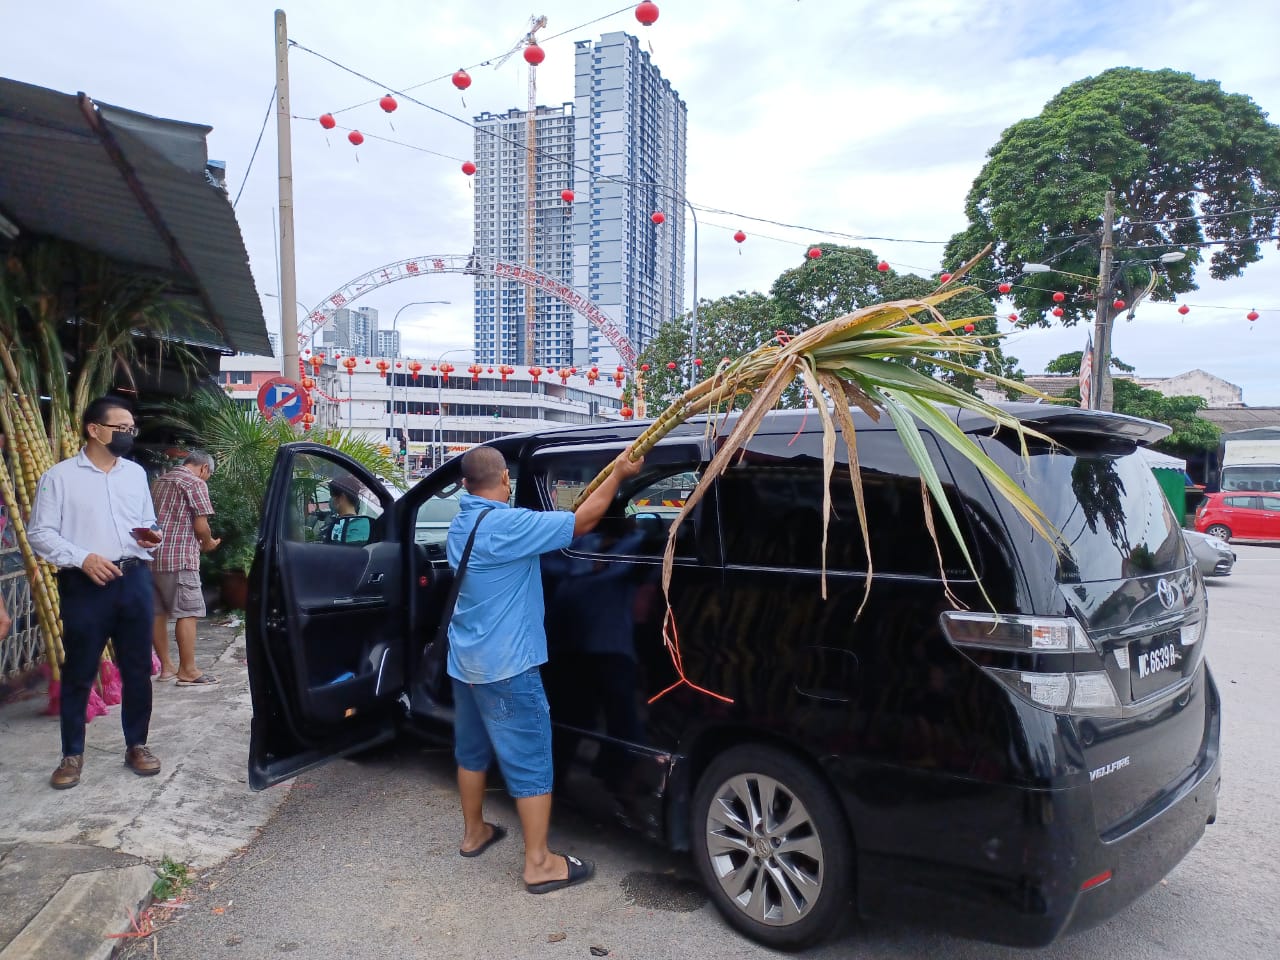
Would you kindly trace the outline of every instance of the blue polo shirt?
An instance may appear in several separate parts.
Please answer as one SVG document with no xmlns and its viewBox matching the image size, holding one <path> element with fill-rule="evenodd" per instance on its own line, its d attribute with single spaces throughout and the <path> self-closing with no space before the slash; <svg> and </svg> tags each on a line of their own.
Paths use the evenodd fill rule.
<svg viewBox="0 0 1280 960">
<path fill-rule="evenodd" d="M 491 683 L 512 677 L 547 661 L 543 595 L 539 557 L 544 553 L 568 547 L 573 539 L 575 516 L 568 511 L 538 512 L 463 493 L 459 512 L 450 525 L 446 546 L 448 562 L 455 571 L 481 511 L 492 506 L 479 528 L 449 627 L 448 675 L 466 683 Z"/>
</svg>

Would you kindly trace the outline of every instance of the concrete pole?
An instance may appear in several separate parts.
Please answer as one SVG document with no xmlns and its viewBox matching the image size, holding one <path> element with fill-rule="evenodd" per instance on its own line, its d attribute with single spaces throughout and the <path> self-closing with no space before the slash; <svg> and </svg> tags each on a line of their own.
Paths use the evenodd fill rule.
<svg viewBox="0 0 1280 960">
<path fill-rule="evenodd" d="M 1108 190 L 1105 197 L 1101 251 L 1095 319 L 1093 365 L 1093 378 L 1090 409 L 1111 411 L 1112 395 L 1109 375 L 1112 302 L 1111 277 L 1114 250 L 1113 231 L 1115 212 L 1115 191 Z"/>
<path fill-rule="evenodd" d="M 292 381 L 299 377 L 297 322 L 295 313 L 283 306 L 296 301 L 295 244 L 291 150 L 290 102 L 288 62 L 288 38 L 285 12 L 278 8 L 275 12 L 276 83 L 278 163 L 280 252 L 281 353 L 281 374 Z"/>
</svg>

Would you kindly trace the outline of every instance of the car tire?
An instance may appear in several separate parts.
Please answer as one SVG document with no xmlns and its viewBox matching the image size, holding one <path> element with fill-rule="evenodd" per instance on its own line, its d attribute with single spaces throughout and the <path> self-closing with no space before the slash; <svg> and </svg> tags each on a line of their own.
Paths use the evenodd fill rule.
<svg viewBox="0 0 1280 960">
<path fill-rule="evenodd" d="M 772 948 L 794 950 L 814 944 L 835 932 L 846 914 L 853 887 L 853 846 L 849 828 L 831 788 L 820 776 L 798 758 L 774 747 L 751 744 L 734 747 L 714 759 L 697 782 L 692 809 L 692 849 L 697 868 L 713 902 L 732 926 L 750 938 Z"/>
<path fill-rule="evenodd" d="M 1212 524 L 1204 532 L 1209 536 L 1216 537 L 1221 540 L 1229 542 L 1231 535 L 1231 530 L 1226 526 L 1222 524 Z"/>
</svg>

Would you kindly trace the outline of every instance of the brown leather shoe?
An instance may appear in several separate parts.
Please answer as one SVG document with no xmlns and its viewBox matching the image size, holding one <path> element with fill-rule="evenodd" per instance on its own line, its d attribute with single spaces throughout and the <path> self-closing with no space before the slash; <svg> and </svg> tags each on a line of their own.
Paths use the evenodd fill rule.
<svg viewBox="0 0 1280 960">
<path fill-rule="evenodd" d="M 126 752 L 125 764 L 140 776 L 149 776 L 158 774 L 161 769 L 161 762 L 149 749 L 144 743 L 129 748 Z"/>
<path fill-rule="evenodd" d="M 50 778 L 50 786 L 55 789 L 69 789 L 79 784 L 83 762 L 83 754 L 73 756 L 64 756 Z"/>
</svg>

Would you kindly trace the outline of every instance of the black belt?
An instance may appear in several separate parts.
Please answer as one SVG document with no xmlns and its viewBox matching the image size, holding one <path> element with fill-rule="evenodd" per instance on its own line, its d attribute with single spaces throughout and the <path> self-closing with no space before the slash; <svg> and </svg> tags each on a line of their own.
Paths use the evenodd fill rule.
<svg viewBox="0 0 1280 960">
<path fill-rule="evenodd" d="M 112 561 L 122 572 L 134 566 L 142 564 L 146 562 L 140 558 L 134 557 L 128 557 Z"/>
</svg>

